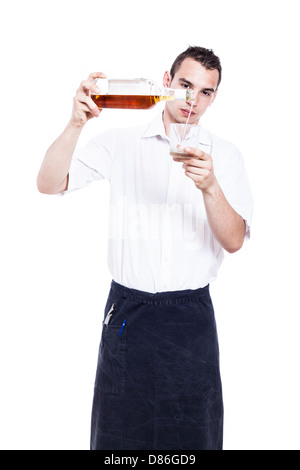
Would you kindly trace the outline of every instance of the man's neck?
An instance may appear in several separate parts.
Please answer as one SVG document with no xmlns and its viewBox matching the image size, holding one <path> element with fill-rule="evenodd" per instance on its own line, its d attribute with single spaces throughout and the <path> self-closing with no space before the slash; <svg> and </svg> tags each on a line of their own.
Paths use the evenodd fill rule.
<svg viewBox="0 0 300 470">
<path fill-rule="evenodd" d="M 162 116 L 166 136 L 168 136 L 169 138 L 170 132 L 170 128 L 171 120 L 169 116 L 168 117 L 168 112 L 165 107 L 165 109 Z"/>
</svg>

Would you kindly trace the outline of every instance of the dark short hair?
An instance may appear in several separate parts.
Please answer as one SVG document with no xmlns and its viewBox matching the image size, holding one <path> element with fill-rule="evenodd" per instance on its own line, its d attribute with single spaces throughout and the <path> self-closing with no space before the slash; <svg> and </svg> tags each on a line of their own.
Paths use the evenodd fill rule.
<svg viewBox="0 0 300 470">
<path fill-rule="evenodd" d="M 220 83 L 222 75 L 222 69 L 220 59 L 214 54 L 213 50 L 195 46 L 189 46 L 187 50 L 181 53 L 175 60 L 172 66 L 170 71 L 171 79 L 173 79 L 177 71 L 181 65 L 184 60 L 188 58 L 192 58 L 202 64 L 206 69 L 211 70 L 218 69 L 219 75 L 218 87 Z"/>
</svg>

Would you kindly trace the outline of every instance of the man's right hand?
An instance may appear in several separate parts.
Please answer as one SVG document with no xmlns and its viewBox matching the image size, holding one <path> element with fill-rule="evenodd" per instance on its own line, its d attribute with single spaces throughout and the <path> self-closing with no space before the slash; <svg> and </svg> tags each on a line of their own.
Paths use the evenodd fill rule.
<svg viewBox="0 0 300 470">
<path fill-rule="evenodd" d="M 91 118 L 99 116 L 101 111 L 96 105 L 90 97 L 90 91 L 95 93 L 100 92 L 94 82 L 95 78 L 106 78 L 106 75 L 100 72 L 90 74 L 87 80 L 82 81 L 79 87 L 73 100 L 73 109 L 70 124 L 76 127 L 83 127 Z"/>
</svg>

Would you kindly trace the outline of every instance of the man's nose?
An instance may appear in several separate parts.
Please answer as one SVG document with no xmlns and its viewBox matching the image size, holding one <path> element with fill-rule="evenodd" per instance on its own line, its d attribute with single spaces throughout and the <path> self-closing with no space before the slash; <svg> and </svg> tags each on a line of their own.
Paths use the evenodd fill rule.
<svg viewBox="0 0 300 470">
<path fill-rule="evenodd" d="M 187 103 L 191 106 L 196 107 L 198 105 L 199 101 L 199 92 L 198 92 L 194 90 L 194 96 L 192 100 L 187 101 Z"/>
</svg>

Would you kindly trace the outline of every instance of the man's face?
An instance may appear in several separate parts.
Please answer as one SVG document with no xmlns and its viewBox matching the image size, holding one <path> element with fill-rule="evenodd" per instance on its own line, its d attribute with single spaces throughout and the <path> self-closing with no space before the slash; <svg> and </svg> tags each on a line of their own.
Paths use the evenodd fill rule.
<svg viewBox="0 0 300 470">
<path fill-rule="evenodd" d="M 198 124 L 200 117 L 204 114 L 206 110 L 212 103 L 216 96 L 219 77 L 219 72 L 216 70 L 208 70 L 198 62 L 191 58 L 187 58 L 182 63 L 172 80 L 168 71 L 164 76 L 164 86 L 176 89 L 181 88 L 191 88 L 194 92 L 195 98 L 189 122 L 191 124 Z M 186 101 L 176 100 L 165 103 L 164 121 L 168 128 L 171 122 L 179 123 L 185 123 L 188 117 L 192 103 Z"/>
</svg>

